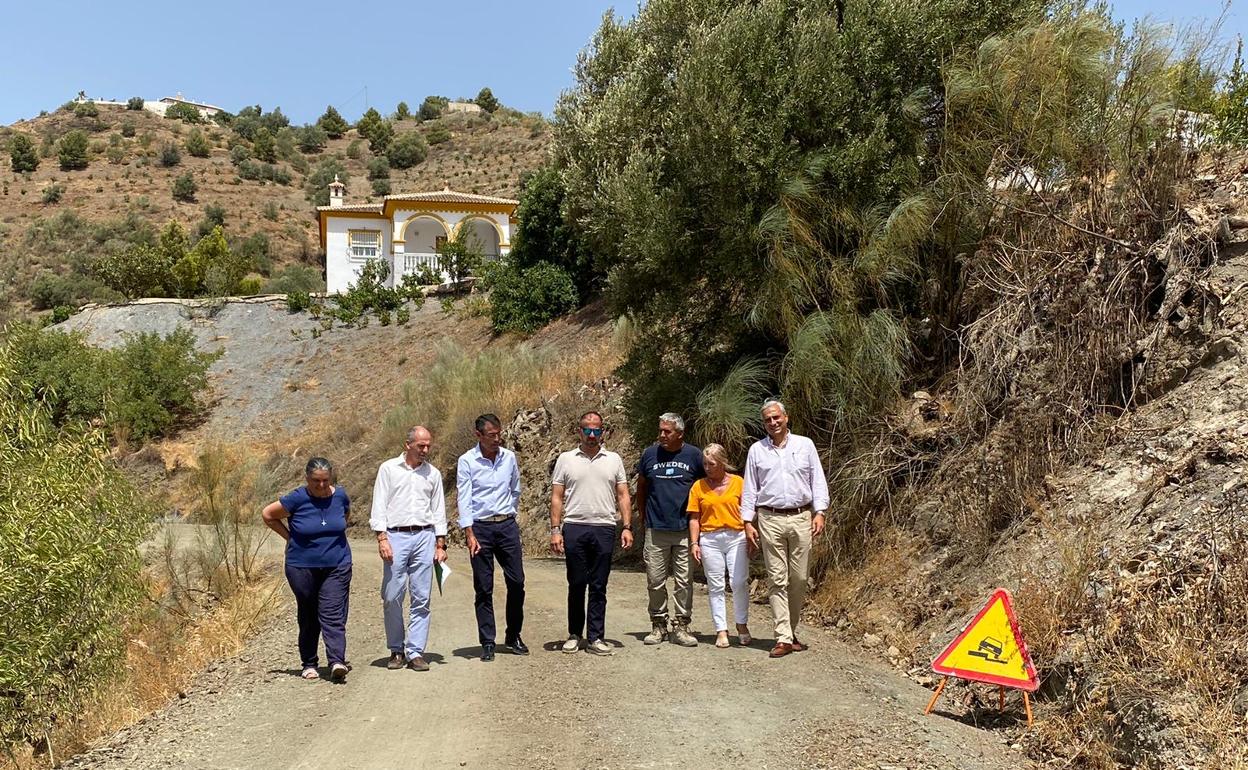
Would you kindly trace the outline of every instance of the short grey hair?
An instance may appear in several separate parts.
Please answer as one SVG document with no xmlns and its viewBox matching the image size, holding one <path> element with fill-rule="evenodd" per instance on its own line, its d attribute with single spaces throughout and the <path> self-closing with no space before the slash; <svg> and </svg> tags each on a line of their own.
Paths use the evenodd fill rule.
<svg viewBox="0 0 1248 770">
<path fill-rule="evenodd" d="M 334 468 L 332 463 L 327 459 L 323 457 L 313 457 L 307 461 L 305 468 L 305 475 L 309 476 L 314 472 L 322 470 L 327 471 L 332 475 Z"/>
<path fill-rule="evenodd" d="M 779 399 L 769 398 L 763 402 L 759 413 L 765 412 L 770 406 L 776 406 L 780 409 L 781 413 L 787 415 L 787 410 L 784 405 Z"/>
<path fill-rule="evenodd" d="M 662 423 L 668 423 L 674 425 L 677 431 L 684 433 L 685 431 L 685 422 L 682 416 L 673 412 L 668 412 L 659 416 L 659 421 Z"/>
<path fill-rule="evenodd" d="M 406 442 L 410 443 L 415 440 L 417 434 L 422 431 L 429 434 L 432 439 L 432 432 L 422 425 L 418 425 L 408 429 L 406 436 Z"/>
</svg>

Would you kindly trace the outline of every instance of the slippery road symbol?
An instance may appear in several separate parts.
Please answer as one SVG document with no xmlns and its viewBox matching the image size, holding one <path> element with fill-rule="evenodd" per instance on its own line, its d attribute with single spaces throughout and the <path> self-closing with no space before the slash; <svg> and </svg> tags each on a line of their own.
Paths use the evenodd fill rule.
<svg viewBox="0 0 1248 770">
<path fill-rule="evenodd" d="M 989 662 L 1001 664 L 1007 664 L 1006 660 L 1000 657 L 1004 648 L 1001 641 L 992 637 L 986 637 L 978 643 L 978 649 L 970 651 L 967 654 L 971 656 L 981 658 Z"/>
</svg>

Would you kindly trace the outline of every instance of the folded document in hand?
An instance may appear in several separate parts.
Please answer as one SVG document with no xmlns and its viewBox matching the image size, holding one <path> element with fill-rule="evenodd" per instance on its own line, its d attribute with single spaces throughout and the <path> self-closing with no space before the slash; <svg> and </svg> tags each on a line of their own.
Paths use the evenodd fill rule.
<svg viewBox="0 0 1248 770">
<path fill-rule="evenodd" d="M 435 579 L 441 596 L 443 590 L 443 586 L 452 573 L 450 567 L 444 563 L 435 561 L 434 567 L 435 573 Z"/>
</svg>

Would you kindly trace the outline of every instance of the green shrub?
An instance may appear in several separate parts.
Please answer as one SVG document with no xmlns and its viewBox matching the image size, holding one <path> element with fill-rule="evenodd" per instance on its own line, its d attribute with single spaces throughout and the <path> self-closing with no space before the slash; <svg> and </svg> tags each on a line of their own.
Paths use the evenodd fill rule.
<svg viewBox="0 0 1248 770">
<path fill-rule="evenodd" d="M 346 156 L 353 160 L 359 160 L 362 155 L 362 143 L 357 139 L 350 142 L 346 150 Z"/>
<path fill-rule="evenodd" d="M 336 139 L 342 137 L 349 129 L 349 125 L 333 106 L 328 106 L 325 112 L 318 120 L 316 125 L 320 127 L 326 134 L 329 138 Z"/>
<path fill-rule="evenodd" d="M 289 291 L 286 296 L 288 311 L 292 313 L 307 311 L 311 305 L 311 299 L 308 291 Z"/>
<path fill-rule="evenodd" d="M 432 128 L 428 133 L 426 138 L 429 145 L 435 145 L 447 142 L 452 138 L 452 134 L 446 126 L 438 125 Z"/>
<path fill-rule="evenodd" d="M 394 120 L 406 120 L 411 119 L 412 115 L 406 101 L 400 101 L 397 106 L 394 116 Z"/>
<path fill-rule="evenodd" d="M 410 320 L 410 310 L 405 304 L 396 310 L 395 317 L 396 323 L 401 326 L 406 326 Z"/>
<path fill-rule="evenodd" d="M 262 214 L 265 219 L 271 221 L 276 221 L 279 213 L 278 204 L 274 201 L 267 201 L 264 207 Z"/>
<path fill-rule="evenodd" d="M 203 122 L 203 116 L 198 108 L 188 104 L 182 103 L 173 103 L 165 110 L 165 118 L 180 120 L 189 124 L 197 124 Z"/>
<path fill-rule="evenodd" d="M 211 153 L 211 144 L 200 129 L 194 128 L 189 133 L 184 143 L 188 153 L 194 157 L 205 158 L 209 157 Z"/>
<path fill-rule="evenodd" d="M 267 129 L 262 127 L 255 133 L 253 141 L 252 151 L 257 159 L 268 163 L 274 163 L 277 159 L 277 147 L 273 136 Z"/>
<path fill-rule="evenodd" d="M 305 191 L 308 198 L 314 205 L 320 206 L 329 205 L 328 185 L 337 177 L 344 185 L 349 184 L 349 176 L 344 165 L 339 160 L 332 158 L 325 158 L 319 162 L 305 180 Z"/>
<path fill-rule="evenodd" d="M 325 285 L 318 270 L 305 265 L 288 265 L 270 278 L 264 286 L 264 293 L 281 294 L 288 294 L 296 291 L 309 292 L 325 290 Z"/>
<path fill-rule="evenodd" d="M 391 143 L 386 151 L 386 155 L 392 167 L 402 169 L 410 168 L 424 161 L 428 152 L 428 146 L 422 134 L 416 131 L 410 131 L 397 138 Z"/>
<path fill-rule="evenodd" d="M 496 333 L 511 331 L 528 334 L 536 331 L 554 319 L 575 309 L 578 302 L 577 287 L 566 270 L 551 264 L 542 262 L 523 270 L 518 268 L 509 259 L 490 264 L 486 272 L 486 282 L 490 291 L 490 307 L 491 325 Z"/>
<path fill-rule="evenodd" d="M 1238 148 L 1248 144 L 1248 76 L 1245 72 L 1243 54 L 1243 42 L 1241 38 L 1237 44 L 1237 51 L 1230 71 L 1227 75 L 1224 86 L 1214 99 L 1213 114 L 1213 134 L 1222 142 Z"/>
<path fill-rule="evenodd" d="M 77 306 L 93 298 L 101 287 L 96 281 L 88 276 L 76 274 L 60 275 L 44 270 L 32 281 L 25 292 L 36 310 L 47 310 L 64 305 Z"/>
<path fill-rule="evenodd" d="M 458 284 L 472 275 L 483 264 L 483 257 L 478 245 L 469 241 L 467 231 L 462 229 L 455 239 L 445 242 L 438 250 L 438 267 L 449 279 L 453 283 Z"/>
<path fill-rule="evenodd" d="M 418 116 L 420 120 L 424 121 L 437 119 L 442 113 L 449 101 L 446 97 L 432 95 L 426 97 L 422 103 L 418 111 Z"/>
<path fill-rule="evenodd" d="M 60 168 L 64 170 L 78 170 L 87 168 L 89 161 L 88 153 L 89 147 L 89 141 L 86 133 L 80 130 L 73 130 L 66 133 L 57 144 L 57 151 Z"/>
<path fill-rule="evenodd" d="M 252 158 L 251 150 L 245 145 L 240 143 L 231 147 L 230 152 L 230 159 L 232 164 L 236 166 L 240 166 Z"/>
<path fill-rule="evenodd" d="M 120 132 L 123 137 L 130 138 L 134 137 L 137 132 L 137 128 L 134 122 L 130 120 L 122 121 Z"/>
<path fill-rule="evenodd" d="M 488 113 L 494 113 L 500 106 L 499 102 L 488 87 L 483 87 L 478 94 L 474 102 Z"/>
<path fill-rule="evenodd" d="M 177 177 L 172 184 L 172 195 L 175 200 L 183 202 L 194 202 L 197 189 L 197 185 L 191 173 L 187 172 Z"/>
<path fill-rule="evenodd" d="M 64 186 L 58 183 L 52 183 L 45 187 L 42 192 L 41 199 L 44 204 L 54 204 L 60 202 L 64 193 Z"/>
<path fill-rule="evenodd" d="M 98 108 L 94 101 L 89 100 L 78 102 L 74 105 L 73 111 L 75 116 L 81 118 L 96 118 L 99 114 Z"/>
<path fill-rule="evenodd" d="M 224 227 L 226 223 L 227 212 L 224 206 L 216 203 L 210 203 L 205 206 L 204 211 L 204 215 L 197 226 L 195 236 L 197 240 L 210 234 L 215 227 Z"/>
<path fill-rule="evenodd" d="M 27 173 L 35 171 L 39 164 L 39 154 L 32 139 L 25 133 L 15 133 L 10 143 L 9 149 L 12 171 L 16 173 Z"/>
<path fill-rule="evenodd" d="M 376 179 L 371 182 L 371 188 L 374 195 L 381 196 L 390 195 L 392 191 L 390 179 Z"/>
<path fill-rule="evenodd" d="M 144 98 L 137 96 L 128 99 L 126 105 L 126 109 L 132 111 L 141 111 L 144 107 Z"/>
<path fill-rule="evenodd" d="M 97 260 L 93 266 L 93 272 L 104 284 L 119 292 L 129 299 L 167 296 L 172 293 L 173 283 L 171 271 L 174 263 L 169 253 L 157 247 L 139 244 L 116 251 Z"/>
<path fill-rule="evenodd" d="M 82 423 L 61 427 L 51 421 L 46 404 L 25 397 L 25 380 L 16 372 L 11 342 L 0 350 L 0 489 L 0 574 L 0 639 L 4 639 L 4 659 L 0 672 L 0 738 L 5 745 L 43 740 L 50 724 L 78 716 L 97 687 L 125 665 L 126 643 L 123 627 L 143 596 L 138 544 L 145 538 L 152 512 L 112 460 L 103 434 Z"/>
<path fill-rule="evenodd" d="M 71 317 L 75 309 L 69 305 L 57 305 L 53 310 L 50 316 L 51 323 L 56 324 L 66 321 Z"/>
<path fill-rule="evenodd" d="M 162 145 L 159 155 L 159 159 L 160 165 L 167 168 L 176 166 L 181 163 L 181 153 L 176 144 L 169 142 Z"/>
<path fill-rule="evenodd" d="M 297 134 L 297 141 L 300 151 L 304 153 L 318 153 L 323 150 L 328 140 L 327 132 L 318 125 L 310 125 L 300 128 Z"/>
<path fill-rule="evenodd" d="M 262 276 L 258 275 L 249 275 L 241 279 L 239 283 L 237 293 L 241 296 L 254 296 L 262 293 L 264 280 Z"/>
<path fill-rule="evenodd" d="M 386 156 L 377 156 L 370 159 L 367 164 L 367 175 L 369 180 L 386 179 L 390 178 L 390 163 Z"/>
</svg>

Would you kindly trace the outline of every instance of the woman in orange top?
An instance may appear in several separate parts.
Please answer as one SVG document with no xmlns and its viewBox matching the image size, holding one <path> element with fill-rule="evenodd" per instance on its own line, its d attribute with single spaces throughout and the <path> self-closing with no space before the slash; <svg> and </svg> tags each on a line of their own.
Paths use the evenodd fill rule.
<svg viewBox="0 0 1248 770">
<path fill-rule="evenodd" d="M 731 586 L 738 639 L 741 645 L 749 645 L 751 638 L 747 624 L 749 598 L 747 545 L 740 510 L 743 481 L 741 476 L 730 473 L 726 452 L 720 444 L 709 444 L 703 452 L 706 477 L 696 482 L 690 492 L 687 508 L 689 516 L 690 549 L 694 559 L 702 563 L 708 582 L 710 610 L 717 634 L 715 646 L 721 648 L 729 647 L 725 593 L 725 572 Z"/>
</svg>

